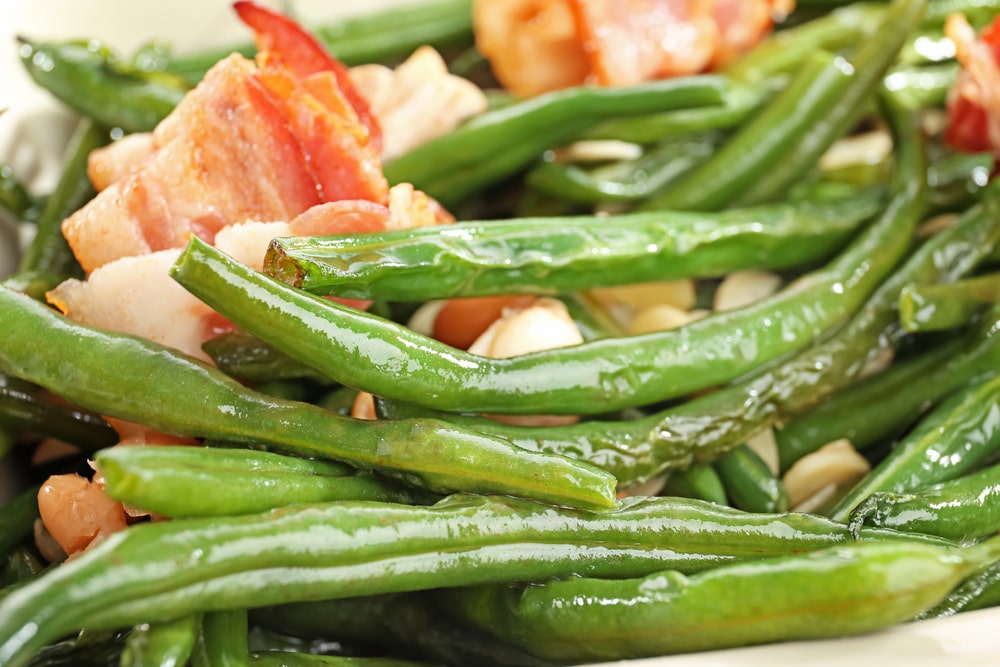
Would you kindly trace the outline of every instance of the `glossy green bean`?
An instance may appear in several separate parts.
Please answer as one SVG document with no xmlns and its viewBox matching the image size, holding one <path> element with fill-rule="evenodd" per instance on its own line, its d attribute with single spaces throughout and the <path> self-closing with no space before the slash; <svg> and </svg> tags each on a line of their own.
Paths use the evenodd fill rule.
<svg viewBox="0 0 1000 667">
<path fill-rule="evenodd" d="M 884 79 L 884 87 L 899 99 L 904 106 L 914 109 L 944 106 L 947 94 L 954 82 L 959 68 L 956 62 L 943 64 L 921 67 L 898 67 L 890 71 Z"/>
<path fill-rule="evenodd" d="M 70 108 L 108 128 L 120 128 L 126 132 L 150 131 L 171 112 L 189 90 L 189 84 L 179 77 L 166 73 L 139 70 L 121 61 L 111 49 L 96 40 L 49 43 L 37 42 L 21 37 L 19 53 L 23 65 L 32 79 Z"/>
<path fill-rule="evenodd" d="M 1000 377 L 995 377 L 962 390 L 931 411 L 890 453 L 847 493 L 830 514 L 835 520 L 846 521 L 852 511 L 875 492 L 905 493 L 926 485 L 952 480 L 975 469 L 1000 448 L 1000 424 L 997 419 L 1000 409 Z"/>
<path fill-rule="evenodd" d="M 981 471 L 945 482 L 918 487 L 907 493 L 877 491 L 862 502 L 850 513 L 848 522 L 854 529 L 862 525 L 888 527 L 904 531 L 934 535 L 957 541 L 967 541 L 987 536 L 1000 530 L 1000 465 L 995 465 Z"/>
<path fill-rule="evenodd" d="M 64 218 L 90 200 L 95 195 L 87 174 L 88 157 L 91 151 L 106 144 L 109 140 L 108 132 L 85 118 L 80 122 L 67 145 L 63 169 L 54 191 L 47 200 L 36 221 L 36 234 L 24 252 L 19 263 L 18 273 L 54 274 L 61 276 L 74 275 L 79 272 L 79 268 L 62 234 L 60 226 Z"/>
<path fill-rule="evenodd" d="M 584 86 L 557 91 L 480 115 L 453 132 L 431 141 L 384 165 L 384 172 L 390 183 L 410 182 L 448 207 L 489 185 L 514 174 L 539 158 L 545 151 L 575 138 L 589 128 L 610 117 L 623 117 L 684 108 L 709 107 L 722 101 L 727 85 L 723 78 L 711 76 L 696 76 L 651 82 L 631 87 L 611 88 Z"/>
<path fill-rule="evenodd" d="M 895 60 L 900 48 L 919 23 L 926 9 L 927 0 L 895 0 L 889 6 L 882 21 L 871 39 L 864 40 L 850 55 L 849 64 L 854 76 L 839 82 L 840 88 L 835 104 L 826 109 L 799 137 L 799 141 L 770 169 L 758 173 L 756 178 L 732 201 L 737 205 L 747 205 L 769 201 L 779 198 L 794 184 L 800 180 L 803 172 L 813 167 L 827 149 L 853 127 L 865 111 L 865 102 L 873 96 L 881 84 L 885 73 Z"/>
<path fill-rule="evenodd" d="M 371 652 L 431 660 L 436 664 L 484 667 L 552 667 L 548 663 L 497 640 L 491 635 L 456 622 L 434 604 L 427 593 L 378 595 L 251 609 L 251 622 L 302 640 L 330 639 Z"/>
<path fill-rule="evenodd" d="M 0 370 L 42 385 L 55 393 L 104 414 L 169 433 L 253 444 L 266 444 L 299 455 L 341 460 L 362 468 L 380 470 L 434 490 L 463 490 L 533 496 L 556 503 L 607 508 L 614 500 L 614 478 L 595 468 L 552 455 L 539 457 L 504 441 L 440 422 L 421 420 L 405 422 L 364 422 L 347 419 L 310 405 L 271 398 L 250 390 L 212 367 L 146 340 L 74 324 L 43 305 L 7 289 L 0 289 Z"/>
<path fill-rule="evenodd" d="M 237 610 L 227 609 L 205 613 L 201 619 L 201 625 L 192 654 L 192 667 L 247 667 L 250 663 L 247 639 L 248 621 L 246 609 Z"/>
<path fill-rule="evenodd" d="M 472 42 L 471 0 L 430 0 L 417 7 L 394 6 L 390 10 L 378 11 L 336 22 L 312 27 L 314 34 L 338 59 L 348 65 L 388 61 L 407 56 L 418 47 L 428 44 L 439 49 Z M 233 51 L 237 51 L 248 57 L 254 54 L 254 45 L 247 43 L 205 52 L 166 57 L 158 67 L 180 75 L 193 83 L 199 81 L 210 67 Z"/>
<path fill-rule="evenodd" d="M 1000 9 L 1000 2 L 996 0 L 930 0 L 924 20 L 926 25 L 942 25 L 950 14 L 962 13 L 975 24 L 984 24 L 992 20 Z"/>
<path fill-rule="evenodd" d="M 0 426 L 13 432 L 35 433 L 55 437 L 75 445 L 88 452 L 113 445 L 118 442 L 118 435 L 99 414 L 68 403 L 50 394 L 40 387 L 0 373 Z"/>
<path fill-rule="evenodd" d="M 796 416 L 776 429 L 780 467 L 783 472 L 800 458 L 839 438 L 848 438 L 856 449 L 864 449 L 881 441 L 899 435 L 928 409 L 956 390 L 973 380 L 991 377 L 1000 366 L 1000 332 L 995 317 L 989 318 L 966 334 L 941 344 L 917 357 L 894 363 L 889 369 L 848 386 L 807 412 Z"/>
<path fill-rule="evenodd" d="M 333 382 L 310 367 L 295 360 L 245 331 L 235 330 L 215 337 L 202 344 L 202 348 L 220 370 L 233 377 L 254 382 L 294 379 L 307 379 L 328 385 Z"/>
<path fill-rule="evenodd" d="M 954 615 L 958 613 L 1000 605 L 1000 561 L 986 566 L 970 576 L 948 594 L 941 602 L 917 616 L 915 620 L 921 620 L 946 617 Z"/>
<path fill-rule="evenodd" d="M 600 412 L 652 403 L 732 380 L 815 340 L 856 311 L 908 248 L 910 235 L 919 215 L 924 190 L 920 186 L 905 195 L 825 267 L 803 277 L 778 294 L 747 307 L 707 317 L 676 330 L 617 339 L 608 339 L 507 359 L 491 359 L 457 350 L 399 325 L 286 286 L 244 266 L 197 239 L 191 239 L 170 274 L 196 296 L 242 328 L 339 382 L 384 396 L 443 410 L 516 414 L 574 414 Z M 400 381 L 400 369 L 405 369 L 405 381 Z"/>
<path fill-rule="evenodd" d="M 733 448 L 721 455 L 713 464 L 726 490 L 726 494 L 734 507 L 753 512 L 781 512 L 789 510 L 789 498 L 783 484 L 760 457 L 746 445 Z"/>
<path fill-rule="evenodd" d="M 966 550 L 919 544 L 860 544 L 755 563 L 729 565 L 688 577 L 672 572 L 661 572 L 643 578 L 621 581 L 578 578 L 523 587 L 481 587 L 469 590 L 444 591 L 439 595 L 461 615 L 510 642 L 545 659 L 566 663 L 614 660 L 747 645 L 801 638 L 833 637 L 869 632 L 906 621 L 939 601 L 966 576 L 986 564 L 1000 559 L 1000 537 Z"/>
<path fill-rule="evenodd" d="M 901 291 L 899 307 L 901 323 L 908 331 L 915 332 L 940 331 L 962 327 L 974 318 L 975 314 L 987 306 L 1000 303 L 1000 272 L 943 285 L 915 285 L 907 286 Z"/>
<path fill-rule="evenodd" d="M 665 568 L 693 572 L 730 562 L 815 550 L 850 540 L 846 526 L 819 517 L 799 514 L 758 515 L 696 501 L 673 498 L 634 498 L 621 501 L 614 511 L 578 512 L 509 497 L 452 496 L 429 508 L 370 502 L 349 502 L 295 506 L 262 514 L 228 518 L 183 519 L 136 525 L 107 538 L 78 557 L 9 595 L 0 604 L 0 665 L 20 667 L 46 642 L 85 625 L 92 630 L 166 620 L 197 612 L 484 583 L 528 581 L 574 574 L 617 577 L 642 576 Z M 865 538 L 910 541 L 912 536 L 880 529 L 861 529 Z"/>
<path fill-rule="evenodd" d="M 719 135 L 687 137 L 660 143 L 638 158 L 588 170 L 576 164 L 543 159 L 523 177 L 530 188 L 549 196 L 584 204 L 640 201 L 653 195 L 681 177 L 688 171 L 710 157 L 723 138 Z"/>
<path fill-rule="evenodd" d="M 643 144 L 653 144 L 668 140 L 678 140 L 695 133 L 717 130 L 728 130 L 741 124 L 764 105 L 772 95 L 777 85 L 772 82 L 763 82 L 753 85 L 741 85 L 733 82 L 725 91 L 721 105 L 695 109 L 683 109 L 627 118 L 604 121 L 583 133 L 582 139 L 608 139 Z"/>
<path fill-rule="evenodd" d="M 942 156 L 936 156 L 928 168 L 927 177 L 930 188 L 930 204 L 933 211 L 947 212 L 964 210 L 975 203 L 980 192 L 989 182 L 994 163 L 992 153 L 969 154 L 944 152 Z"/>
<path fill-rule="evenodd" d="M 820 17 L 789 29 L 776 32 L 742 57 L 733 61 L 725 70 L 726 74 L 740 81 L 758 82 L 778 74 L 793 71 L 815 50 L 824 50 L 835 52 L 854 47 L 863 40 L 871 37 L 886 14 L 886 8 L 877 4 L 856 2 L 844 7 L 840 7 Z"/>
<path fill-rule="evenodd" d="M 94 459 L 105 480 L 107 494 L 130 505 L 170 517 L 221 516 L 253 513 L 294 504 L 349 500 L 371 500 L 406 503 L 411 501 L 410 493 L 398 486 L 340 464 L 296 458 L 252 450 L 161 446 L 151 447 L 118 447 L 100 451 Z"/>
<path fill-rule="evenodd" d="M 0 508 L 0 559 L 6 559 L 13 550 L 19 543 L 32 534 L 34 523 L 39 516 L 37 500 L 38 484 L 20 493 L 12 500 Z"/>
<path fill-rule="evenodd" d="M 743 126 L 709 159 L 691 171 L 664 192 L 643 202 L 638 208 L 642 210 L 664 210 L 709 211 L 721 209 L 732 203 L 757 182 L 762 174 L 774 169 L 793 152 L 795 147 L 818 121 L 818 116 L 826 114 L 838 104 L 848 84 L 856 75 L 854 69 L 841 57 L 825 52 L 814 52 L 802 62 L 788 85 Z"/>
<path fill-rule="evenodd" d="M 0 164 L 0 209 L 5 210 L 14 221 L 28 221 L 34 218 L 33 211 L 36 207 L 36 202 L 27 189 L 15 175 L 11 166 L 7 164 Z"/>
<path fill-rule="evenodd" d="M 119 662 L 119 667 L 183 667 L 191 656 L 199 630 L 201 619 L 200 615 L 195 614 L 155 624 L 144 623 L 134 627 L 129 634 Z"/>
<path fill-rule="evenodd" d="M 740 269 L 780 270 L 824 260 L 847 242 L 883 205 L 882 192 L 875 187 L 832 200 L 817 198 L 794 203 L 708 214 L 661 212 L 616 215 L 600 218 L 590 216 L 462 222 L 451 225 L 383 232 L 370 235 L 280 238 L 273 240 L 265 258 L 264 271 L 286 283 L 319 294 L 333 294 L 352 298 L 418 301 L 436 298 L 517 294 L 558 294 L 606 286 L 676 279 L 723 276 Z"/>
<path fill-rule="evenodd" d="M 721 505 L 729 505 L 725 488 L 716 469 L 709 463 L 694 463 L 686 468 L 669 473 L 663 491 L 663 495 L 684 497 L 706 501 Z"/>
</svg>

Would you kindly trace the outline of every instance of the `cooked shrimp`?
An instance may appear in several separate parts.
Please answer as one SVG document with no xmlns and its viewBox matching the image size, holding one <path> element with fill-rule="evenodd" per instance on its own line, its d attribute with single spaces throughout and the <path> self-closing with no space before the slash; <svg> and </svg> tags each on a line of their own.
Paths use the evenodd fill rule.
<svg viewBox="0 0 1000 667">
<path fill-rule="evenodd" d="M 630 85 L 654 79 L 694 74 L 727 62 L 757 44 L 771 31 L 774 17 L 786 14 L 794 7 L 794 0 L 517 0 L 475 0 L 474 21 L 478 47 L 489 60 L 499 81 L 515 95 L 529 96 L 588 82 L 609 86 Z"/>
<path fill-rule="evenodd" d="M 949 93 L 947 104 L 948 120 L 944 136 L 946 143 L 958 150 L 969 152 L 980 152 L 991 151 L 1000 158 L 1000 16 L 977 37 L 963 14 L 954 14 L 948 17 L 945 27 L 945 34 L 955 45 L 957 58 L 963 67 Z"/>
</svg>

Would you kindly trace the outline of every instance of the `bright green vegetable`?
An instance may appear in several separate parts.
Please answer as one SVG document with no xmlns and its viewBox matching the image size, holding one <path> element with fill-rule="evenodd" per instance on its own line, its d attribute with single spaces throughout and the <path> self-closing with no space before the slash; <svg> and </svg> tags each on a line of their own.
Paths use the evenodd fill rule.
<svg viewBox="0 0 1000 667">
<path fill-rule="evenodd" d="M 96 462 L 104 477 L 108 495 L 130 505 L 170 517 L 221 516 L 253 513 L 293 504 L 342 500 L 374 500 L 406 503 L 412 499 L 408 492 L 388 482 L 339 464 L 289 457 L 262 451 L 157 445 L 152 447 L 118 447 L 97 452 Z M 215 489 L 209 497 L 203 493 L 203 489 Z"/>
<path fill-rule="evenodd" d="M 70 400 L 105 414 L 177 435 L 205 437 L 256 445 L 265 444 L 293 453 L 345 461 L 366 469 L 378 469 L 434 490 L 464 490 L 534 496 L 554 503 L 605 508 L 614 501 L 614 478 L 592 467 L 559 457 L 522 451 L 503 439 L 489 437 L 442 422 L 415 420 L 407 422 L 364 422 L 347 419 L 311 405 L 273 398 L 253 391 L 203 363 L 143 339 L 74 324 L 34 300 L 6 289 L 0 289 L 0 370 L 37 383 Z"/>
<path fill-rule="evenodd" d="M 744 269 L 780 270 L 824 260 L 851 238 L 862 224 L 878 212 L 884 198 L 876 188 L 833 200 L 820 199 L 712 214 L 661 212 L 616 215 L 600 218 L 589 216 L 485 221 L 358 235 L 276 238 L 271 244 L 263 264 L 266 274 L 318 294 L 332 294 L 350 298 L 416 301 L 437 298 L 517 294 L 561 294 L 595 287 L 687 278 L 713 277 Z"/>
<path fill-rule="evenodd" d="M 144 623 L 134 627 L 129 634 L 119 662 L 119 667 L 180 667 L 186 664 L 192 653 L 199 630 L 201 619 L 200 615 L 195 614 L 155 624 Z"/>
<path fill-rule="evenodd" d="M 905 287 L 901 293 L 899 306 L 901 323 L 909 331 L 939 331 L 961 327 L 970 321 L 978 311 L 989 305 L 1000 303 L 1000 272 L 943 285 L 914 285 Z"/>
<path fill-rule="evenodd" d="M 727 495 L 733 506 L 746 511 L 759 512 L 781 512 L 789 510 L 789 498 L 783 484 L 756 453 L 744 444 L 725 452 L 713 464 L 726 490 Z"/>
<path fill-rule="evenodd" d="M 702 500 L 721 505 L 729 505 L 726 490 L 716 470 L 711 464 L 703 463 L 694 463 L 684 469 L 670 472 L 667 478 L 662 495 L 677 496 Z"/>
<path fill-rule="evenodd" d="M 1000 537 L 966 550 L 921 544 L 857 544 L 808 554 L 726 566 L 689 577 L 670 571 L 625 581 L 579 578 L 523 587 L 486 587 L 440 593 L 446 603 L 466 618 L 539 657 L 563 663 L 614 660 L 729 647 L 800 638 L 832 637 L 869 632 L 905 621 L 941 600 L 955 585 L 978 568 L 1000 559 Z"/>
<path fill-rule="evenodd" d="M 245 667 L 250 664 L 249 652 L 247 640 L 248 622 L 246 611 L 227 609 L 204 614 L 192 654 L 192 667 Z"/>
<path fill-rule="evenodd" d="M 39 487 L 36 485 L 20 493 L 8 503 L 0 507 L 0 559 L 6 559 L 17 545 L 32 533 L 34 523 L 38 516 L 37 496 Z"/>
</svg>

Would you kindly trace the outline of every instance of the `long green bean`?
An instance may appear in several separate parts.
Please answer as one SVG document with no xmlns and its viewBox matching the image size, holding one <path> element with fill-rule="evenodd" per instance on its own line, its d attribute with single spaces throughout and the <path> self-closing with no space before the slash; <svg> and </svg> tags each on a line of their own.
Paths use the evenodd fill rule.
<svg viewBox="0 0 1000 667">
<path fill-rule="evenodd" d="M 944 285 L 914 285 L 905 287 L 900 296 L 900 318 L 903 325 L 908 331 L 939 331 L 961 327 L 970 321 L 977 312 L 990 305 L 1000 303 L 1000 274 L 995 273 Z"/>
</svg>

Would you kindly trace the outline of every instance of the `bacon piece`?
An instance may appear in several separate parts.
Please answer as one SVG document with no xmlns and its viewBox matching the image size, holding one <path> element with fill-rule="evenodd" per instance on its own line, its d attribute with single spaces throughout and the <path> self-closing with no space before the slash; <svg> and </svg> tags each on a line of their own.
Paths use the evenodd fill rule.
<svg viewBox="0 0 1000 667">
<path fill-rule="evenodd" d="M 694 74 L 727 62 L 757 44 L 771 30 L 774 16 L 788 13 L 794 6 L 794 0 L 516 0 L 476 0 L 474 18 L 478 47 L 489 60 L 499 81 L 515 95 L 529 96 L 587 82 L 610 86 L 632 85 L 654 79 Z"/>
<path fill-rule="evenodd" d="M 991 151 L 1000 158 L 1000 17 L 981 32 L 979 39 L 963 15 L 954 13 L 946 21 L 945 34 L 955 44 L 957 58 L 963 67 L 949 93 L 947 104 L 948 120 L 944 135 L 945 142 L 957 150 L 968 152 L 982 152 Z"/>
</svg>

